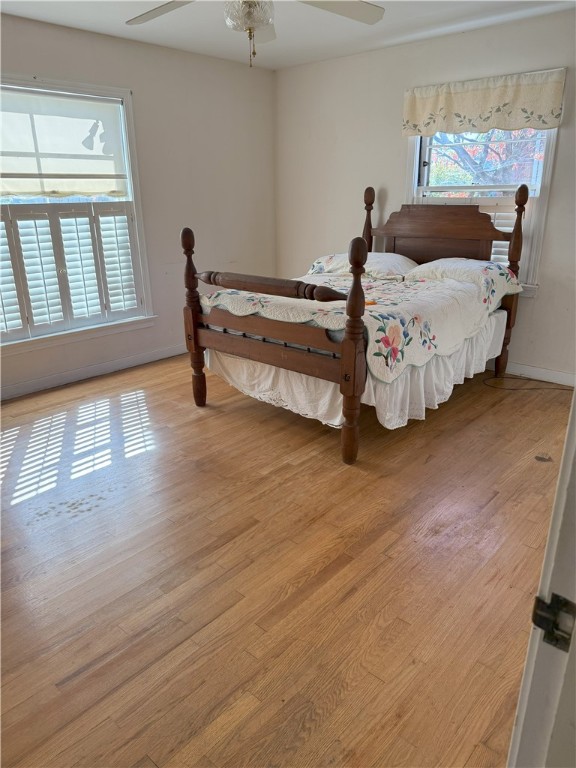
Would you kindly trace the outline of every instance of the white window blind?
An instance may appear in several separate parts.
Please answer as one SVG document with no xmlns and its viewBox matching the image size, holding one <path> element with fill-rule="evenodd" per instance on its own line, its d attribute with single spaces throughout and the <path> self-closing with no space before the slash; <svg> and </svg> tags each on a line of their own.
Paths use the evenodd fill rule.
<svg viewBox="0 0 576 768">
<path fill-rule="evenodd" d="M 142 266 L 129 158 L 124 97 L 69 92 L 61 89 L 2 84 L 0 155 L 2 166 L 0 198 L 3 205 L 0 238 L 1 317 L 0 326 L 3 343 L 106 324 L 147 315 Z"/>
<path fill-rule="evenodd" d="M 1 156 L 3 169 L 0 190 L 1 197 L 18 198 L 64 198 L 72 196 L 94 197 L 100 195 L 115 199 L 129 199 L 130 189 L 122 116 L 122 100 L 102 98 L 6 86 L 2 86 Z"/>
</svg>

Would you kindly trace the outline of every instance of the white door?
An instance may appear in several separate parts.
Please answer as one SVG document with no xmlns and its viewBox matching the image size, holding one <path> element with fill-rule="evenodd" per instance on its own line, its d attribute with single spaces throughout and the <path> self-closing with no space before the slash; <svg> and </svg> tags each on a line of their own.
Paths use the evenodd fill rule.
<svg viewBox="0 0 576 768">
<path fill-rule="evenodd" d="M 543 630 L 534 627 L 531 635 L 508 759 L 508 768 L 576 768 L 576 739 L 574 721 L 576 677 L 574 673 L 574 658 L 576 654 L 576 641 L 573 636 L 568 653 L 543 641 Z M 548 603 L 553 592 L 576 604 L 576 398 L 573 397 L 572 405 L 547 544 L 538 595 Z M 564 617 L 567 627 L 572 622 Z"/>
</svg>

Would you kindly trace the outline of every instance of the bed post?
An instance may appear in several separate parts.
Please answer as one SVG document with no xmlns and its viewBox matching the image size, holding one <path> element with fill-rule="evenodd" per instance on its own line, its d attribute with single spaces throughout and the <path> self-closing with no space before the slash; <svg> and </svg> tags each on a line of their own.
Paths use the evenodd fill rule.
<svg viewBox="0 0 576 768">
<path fill-rule="evenodd" d="M 192 379 L 193 394 L 196 405 L 201 407 L 206 405 L 206 380 L 204 372 L 204 348 L 199 346 L 197 338 L 197 329 L 199 317 L 202 313 L 199 296 L 196 270 L 192 258 L 194 251 L 195 240 L 192 230 L 184 227 L 181 234 L 181 243 L 186 260 L 185 275 L 186 297 L 186 305 L 184 309 L 184 319 L 187 348 L 190 354 L 191 366 L 193 370 Z"/>
<path fill-rule="evenodd" d="M 519 265 L 523 243 L 522 226 L 522 219 L 524 215 L 526 204 L 528 200 L 529 192 L 527 185 L 523 184 L 517 190 L 515 194 L 516 218 L 513 230 L 511 236 L 508 254 L 509 267 L 514 274 L 518 277 Z"/>
<path fill-rule="evenodd" d="M 508 250 L 509 269 L 518 277 L 519 263 L 521 256 L 523 238 L 522 231 L 522 220 L 529 194 L 528 187 L 523 184 L 517 190 L 515 195 L 516 213 L 516 218 Z M 500 306 L 506 311 L 507 315 L 505 335 L 501 352 L 495 361 L 495 377 L 501 378 L 505 376 L 509 353 L 508 348 L 516 318 L 518 301 L 518 294 L 505 296 Z"/>
<path fill-rule="evenodd" d="M 364 226 L 362 235 L 367 245 L 367 251 L 371 253 L 373 246 L 372 226 L 371 215 L 375 199 L 375 191 L 373 187 L 366 187 L 364 194 L 364 200 L 366 213 Z"/>
<path fill-rule="evenodd" d="M 343 413 L 344 421 L 341 438 L 342 460 L 351 465 L 356 460 L 359 440 L 359 420 L 361 396 L 364 390 L 366 381 L 366 359 L 363 316 L 365 307 L 365 300 L 361 280 L 367 256 L 367 244 L 363 238 L 358 237 L 351 241 L 349 252 L 350 270 L 352 274 L 352 284 L 348 297 L 346 307 L 347 317 L 345 333 L 342 343 L 341 375 L 340 390 L 343 395 Z"/>
</svg>

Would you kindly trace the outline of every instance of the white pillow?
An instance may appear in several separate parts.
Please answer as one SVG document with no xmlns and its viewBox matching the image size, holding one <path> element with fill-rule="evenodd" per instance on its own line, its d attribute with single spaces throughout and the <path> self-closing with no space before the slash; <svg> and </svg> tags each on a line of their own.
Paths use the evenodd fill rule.
<svg viewBox="0 0 576 768">
<path fill-rule="evenodd" d="M 391 277 L 405 275 L 408 271 L 417 266 L 416 262 L 400 254 L 391 253 L 369 252 L 365 266 L 365 270 L 367 274 L 376 279 L 385 279 Z M 307 274 L 332 273 L 347 273 L 351 270 L 347 253 L 333 254 L 319 258 L 310 267 Z"/>
<path fill-rule="evenodd" d="M 375 278 L 384 278 L 398 275 L 403 276 L 418 265 L 411 259 L 402 255 L 394 253 L 386 253 L 370 252 L 365 267 L 365 271 Z"/>
<path fill-rule="evenodd" d="M 489 305 L 497 306 L 504 295 L 520 293 L 522 289 L 518 279 L 510 269 L 503 265 L 495 262 L 461 258 L 447 258 L 436 260 L 417 266 L 405 274 L 404 281 L 451 279 L 464 282 L 471 282 L 479 286 L 483 294 L 483 302 Z"/>
</svg>

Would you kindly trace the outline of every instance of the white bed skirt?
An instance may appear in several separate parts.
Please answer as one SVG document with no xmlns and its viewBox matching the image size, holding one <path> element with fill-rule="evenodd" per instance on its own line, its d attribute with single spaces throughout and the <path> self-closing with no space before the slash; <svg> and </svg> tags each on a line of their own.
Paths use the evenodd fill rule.
<svg viewBox="0 0 576 768">
<path fill-rule="evenodd" d="M 506 311 L 498 310 L 490 316 L 487 325 L 449 356 L 435 356 L 423 367 L 409 367 L 391 383 L 385 383 L 368 374 L 362 402 L 375 407 L 378 421 L 388 429 L 395 429 L 406 425 L 409 419 L 424 419 L 426 408 L 435 409 L 449 398 L 455 385 L 485 370 L 487 362 L 501 352 L 506 324 Z M 316 419 L 327 425 L 339 428 L 342 424 L 342 397 L 337 384 L 215 351 L 206 350 L 206 361 L 208 368 L 243 393 L 268 403 L 288 409 L 303 416 Z"/>
</svg>

